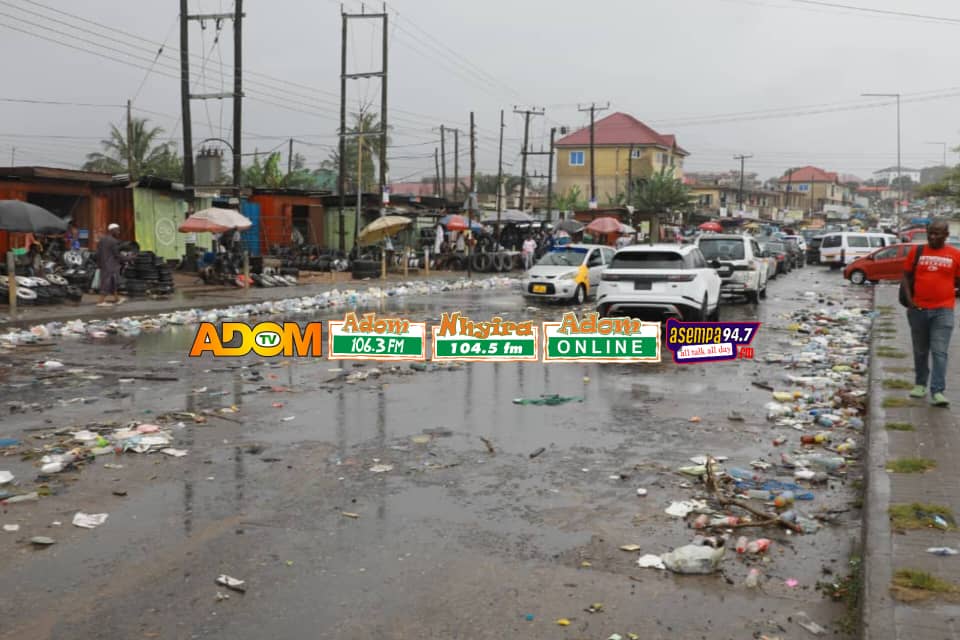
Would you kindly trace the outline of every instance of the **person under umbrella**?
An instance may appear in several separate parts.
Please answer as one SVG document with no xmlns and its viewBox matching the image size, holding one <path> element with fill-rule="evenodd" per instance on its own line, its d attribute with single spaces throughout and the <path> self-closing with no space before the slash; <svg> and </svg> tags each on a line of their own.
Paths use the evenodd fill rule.
<svg viewBox="0 0 960 640">
<path fill-rule="evenodd" d="M 118 293 L 120 272 L 123 263 L 130 260 L 120 253 L 119 232 L 120 226 L 112 222 L 108 227 L 108 233 L 102 237 L 98 245 L 96 254 L 98 266 L 100 270 L 100 299 L 97 306 L 102 307 L 107 307 L 125 302 L 125 298 L 121 298 Z M 106 301 L 107 295 L 112 295 L 114 299 L 112 303 Z"/>
</svg>

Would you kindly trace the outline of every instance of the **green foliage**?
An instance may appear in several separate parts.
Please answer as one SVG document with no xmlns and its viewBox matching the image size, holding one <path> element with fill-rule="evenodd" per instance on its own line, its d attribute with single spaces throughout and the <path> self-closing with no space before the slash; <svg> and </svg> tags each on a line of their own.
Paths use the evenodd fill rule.
<svg viewBox="0 0 960 640">
<path fill-rule="evenodd" d="M 382 127 L 378 114 L 374 112 L 362 112 L 352 114 L 353 125 L 348 128 L 348 133 L 371 132 L 362 137 L 362 152 L 360 159 L 362 178 L 362 191 L 371 192 L 379 189 L 379 175 L 375 161 L 379 159 L 379 155 L 382 138 L 379 133 Z M 357 188 L 357 176 L 358 150 L 360 146 L 360 136 L 352 135 L 345 139 L 344 146 L 345 168 L 344 166 L 345 188 L 347 192 L 355 192 Z M 338 173 L 340 156 L 338 146 L 320 166 L 321 170 L 332 170 Z"/>
<path fill-rule="evenodd" d="M 558 195 L 554 197 L 553 207 L 560 211 L 569 211 L 584 210 L 588 208 L 588 203 L 583 193 L 578 185 L 574 185 L 569 188 L 567 192 Z"/>
<path fill-rule="evenodd" d="M 901 458 L 888 461 L 886 466 L 888 471 L 895 473 L 921 473 L 927 471 L 936 467 L 936 462 L 929 459 L 914 457 L 909 457 L 905 458 Z"/>
<path fill-rule="evenodd" d="M 128 156 L 132 162 L 132 177 L 153 176 L 178 181 L 183 179 L 182 159 L 171 142 L 157 143 L 164 131 L 161 127 L 149 127 L 147 118 L 132 118 L 131 123 L 131 137 L 127 139 L 126 131 L 114 124 L 110 124 L 110 137 L 101 141 L 102 151 L 89 153 L 82 169 L 115 174 L 128 172 Z"/>
<path fill-rule="evenodd" d="M 646 178 L 641 178 L 635 181 L 632 204 L 635 208 L 637 213 L 643 214 L 658 213 L 665 213 L 690 210 L 692 206 L 691 198 L 688 187 L 679 179 L 674 176 L 674 172 L 672 168 L 668 170 L 665 166 L 658 172 Z"/>
</svg>

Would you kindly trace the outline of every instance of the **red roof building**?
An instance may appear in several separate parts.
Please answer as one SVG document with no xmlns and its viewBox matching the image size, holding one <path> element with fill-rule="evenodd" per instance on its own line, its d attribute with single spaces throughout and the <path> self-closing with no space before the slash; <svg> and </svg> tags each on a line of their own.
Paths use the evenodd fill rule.
<svg viewBox="0 0 960 640">
<path fill-rule="evenodd" d="M 779 183 L 815 183 L 819 182 L 836 183 L 839 181 L 838 174 L 834 172 L 828 172 L 817 167 L 810 166 L 806 166 L 793 170 L 789 175 L 779 178 Z"/>
<path fill-rule="evenodd" d="M 655 146 L 667 150 L 673 150 L 683 156 L 690 155 L 687 151 L 678 146 L 674 134 L 660 134 L 642 122 L 628 114 L 617 112 L 594 122 L 594 145 L 599 146 Z M 584 146 L 590 144 L 590 127 L 588 126 L 562 138 L 555 143 L 556 147 Z"/>
</svg>

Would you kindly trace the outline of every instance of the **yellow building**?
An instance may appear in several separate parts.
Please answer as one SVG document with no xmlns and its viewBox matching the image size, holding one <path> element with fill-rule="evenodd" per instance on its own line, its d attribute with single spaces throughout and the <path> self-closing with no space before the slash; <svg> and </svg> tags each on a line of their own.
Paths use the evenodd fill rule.
<svg viewBox="0 0 960 640">
<path fill-rule="evenodd" d="M 618 112 L 596 121 L 594 127 L 594 146 L 595 154 L 594 169 L 596 189 L 595 195 L 598 203 L 605 203 L 628 191 L 628 180 L 650 175 L 663 169 L 672 170 L 676 178 L 682 178 L 684 158 L 690 154 L 678 145 L 674 136 L 660 134 L 630 115 Z M 578 187 L 584 199 L 590 199 L 590 126 L 563 137 L 555 143 L 557 158 L 557 193 L 566 193 L 574 186 Z"/>
<path fill-rule="evenodd" d="M 806 166 L 794 170 L 778 180 L 779 190 L 792 194 L 800 194 L 802 204 L 801 208 L 811 213 L 822 211 L 826 205 L 848 205 L 852 203 L 852 195 L 847 187 L 839 182 L 838 173 L 828 172 L 814 166 Z"/>
</svg>

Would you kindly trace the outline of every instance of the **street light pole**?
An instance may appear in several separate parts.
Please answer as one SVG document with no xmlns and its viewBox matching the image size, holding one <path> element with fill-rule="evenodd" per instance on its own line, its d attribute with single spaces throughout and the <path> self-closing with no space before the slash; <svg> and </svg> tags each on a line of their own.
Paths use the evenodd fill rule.
<svg viewBox="0 0 960 640">
<path fill-rule="evenodd" d="M 899 217 L 902 198 L 902 186 L 901 175 L 902 171 L 901 158 L 901 130 L 900 103 L 901 93 L 862 93 L 862 97 L 892 97 L 896 98 L 897 112 L 897 180 L 898 184 L 897 197 L 898 197 L 895 210 L 898 217 Z"/>
</svg>

